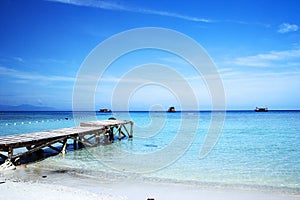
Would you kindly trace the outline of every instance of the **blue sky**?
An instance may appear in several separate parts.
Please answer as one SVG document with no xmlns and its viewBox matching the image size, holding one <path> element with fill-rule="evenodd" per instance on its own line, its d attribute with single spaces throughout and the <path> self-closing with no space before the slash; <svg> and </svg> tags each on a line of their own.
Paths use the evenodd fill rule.
<svg viewBox="0 0 300 200">
<path fill-rule="evenodd" d="M 71 110 L 73 89 L 77 74 L 83 61 L 97 45 L 115 34 L 135 28 L 150 27 L 159 27 L 171 29 L 182 33 L 192 38 L 203 47 L 215 63 L 223 82 L 226 96 L 227 109 L 253 109 L 257 106 L 267 106 L 271 109 L 300 109 L 300 16 L 299 12 L 300 1 L 289 0 L 285 1 L 258 0 L 226 1 L 140 1 L 110 0 L 106 1 L 88 0 L 52 0 L 48 1 L 36 0 L 0 0 L 0 104 L 14 106 L 22 104 L 51 107 L 61 110 Z M 95 108 L 106 107 L 111 107 L 114 89 L 119 80 L 129 71 L 139 65 L 150 63 L 157 63 L 166 65 L 180 73 L 192 87 L 197 98 L 200 109 L 211 109 L 210 97 L 205 84 L 193 68 L 179 58 L 166 52 L 161 52 L 153 50 L 145 50 L 124 56 L 116 61 L 102 76 L 95 94 Z M 182 107 L 171 92 L 166 88 L 155 85 L 148 85 L 134 92 L 129 100 L 130 110 L 147 110 L 158 104 L 164 109 L 172 105 Z M 192 109 L 196 108 L 188 102 L 182 102 Z"/>
</svg>

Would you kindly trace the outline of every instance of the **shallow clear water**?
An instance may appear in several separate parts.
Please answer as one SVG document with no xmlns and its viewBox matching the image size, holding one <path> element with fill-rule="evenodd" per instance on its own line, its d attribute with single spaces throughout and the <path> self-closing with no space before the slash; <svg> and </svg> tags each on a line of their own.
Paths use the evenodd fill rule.
<svg viewBox="0 0 300 200">
<path fill-rule="evenodd" d="M 117 141 L 111 145 L 101 145 L 97 147 L 68 152 L 65 157 L 55 156 L 39 162 L 34 165 L 41 167 L 74 170 L 79 173 L 90 175 L 101 174 L 105 173 L 112 177 L 125 176 L 125 177 L 150 179 L 156 181 L 164 181 L 179 182 L 193 184 L 245 187 L 268 189 L 300 193 L 300 111 L 271 111 L 267 113 L 257 113 L 250 111 L 231 111 L 226 113 L 226 117 L 220 138 L 210 153 L 200 160 L 199 154 L 211 122 L 211 112 L 179 112 L 175 113 L 153 112 L 133 112 L 129 113 L 121 112 L 110 114 L 97 113 L 97 119 L 107 119 L 113 115 L 117 118 L 135 121 L 134 132 L 134 138 Z M 0 135 L 5 135 L 76 126 L 71 112 L 0 112 Z M 81 113 L 80 121 L 87 121 L 91 119 L 90 113 Z"/>
</svg>

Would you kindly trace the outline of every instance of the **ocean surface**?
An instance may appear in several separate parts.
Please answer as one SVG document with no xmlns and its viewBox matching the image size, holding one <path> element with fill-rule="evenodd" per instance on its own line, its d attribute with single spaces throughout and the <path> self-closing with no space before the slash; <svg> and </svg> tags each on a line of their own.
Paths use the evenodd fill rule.
<svg viewBox="0 0 300 200">
<path fill-rule="evenodd" d="M 276 191 L 296 194 L 300 194 L 300 111 L 271 111 L 264 113 L 256 113 L 252 111 L 227 111 L 219 114 L 225 117 L 224 124 L 219 136 L 214 138 L 216 142 L 206 156 L 200 157 L 199 153 L 205 142 L 210 127 L 213 131 L 208 134 L 216 134 L 211 126 L 213 112 L 178 112 L 174 113 L 156 112 L 136 112 L 96 113 L 82 112 L 74 119 L 73 112 L 0 112 L 0 136 L 77 126 L 78 121 L 90 121 L 95 116 L 98 120 L 107 119 L 113 116 L 119 119 L 134 121 L 134 137 L 130 139 L 126 138 L 121 141 L 116 140 L 113 144 L 105 145 L 73 151 L 71 145 L 66 156 L 54 156 L 31 164 L 36 167 L 71 171 L 83 175 L 97 177 L 106 177 L 110 180 L 127 179 L 149 180 L 155 182 L 171 182 L 195 185 L 241 188 Z M 223 118 L 216 118 L 213 120 L 220 120 Z"/>
</svg>

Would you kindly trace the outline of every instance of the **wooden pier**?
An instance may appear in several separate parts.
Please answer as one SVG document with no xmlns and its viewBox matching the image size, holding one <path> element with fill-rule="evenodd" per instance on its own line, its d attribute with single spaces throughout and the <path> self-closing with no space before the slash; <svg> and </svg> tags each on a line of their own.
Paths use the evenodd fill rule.
<svg viewBox="0 0 300 200">
<path fill-rule="evenodd" d="M 99 120 L 101 121 L 82 122 L 79 127 L 65 128 L 55 130 L 51 130 L 21 134 L 10 135 L 6 136 L 0 136 L 0 157 L 11 160 L 11 162 L 18 160 L 22 156 L 36 152 L 42 149 L 47 147 L 52 149 L 60 153 L 65 154 L 66 152 L 66 148 L 68 144 L 68 140 L 73 140 L 74 151 L 75 149 L 76 151 L 78 143 L 78 147 L 82 147 L 83 145 L 89 147 L 99 145 L 100 142 L 112 142 L 117 134 L 120 141 L 123 137 L 127 137 L 131 138 L 133 135 L 133 121 L 115 120 Z M 23 148 L 21 152 L 14 154 L 14 149 L 18 148 Z M 62 143 L 61 147 L 53 146 L 58 143 Z M 126 125 L 130 125 L 130 128 L 127 128 Z"/>
</svg>

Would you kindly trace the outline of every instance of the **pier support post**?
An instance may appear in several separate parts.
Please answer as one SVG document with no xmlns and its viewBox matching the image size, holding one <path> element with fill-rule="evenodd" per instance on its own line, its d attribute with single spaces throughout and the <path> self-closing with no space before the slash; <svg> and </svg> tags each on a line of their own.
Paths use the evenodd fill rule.
<svg viewBox="0 0 300 200">
<path fill-rule="evenodd" d="M 73 139 L 73 149 L 76 150 L 77 148 L 77 136 L 74 136 Z"/>
<path fill-rule="evenodd" d="M 97 145 L 98 145 L 100 141 L 100 136 L 99 132 L 97 132 L 95 133 L 95 137 L 94 144 Z"/>
<path fill-rule="evenodd" d="M 78 136 L 78 149 L 82 149 L 84 146 L 82 141 L 82 137 L 84 136 Z"/>
<path fill-rule="evenodd" d="M 8 151 L 8 157 L 10 160 L 13 156 L 13 147 L 11 146 L 9 146 Z"/>
<path fill-rule="evenodd" d="M 130 131 L 129 138 L 132 138 L 133 136 L 133 127 L 134 123 L 132 121 L 130 124 Z"/>
<path fill-rule="evenodd" d="M 64 139 L 63 143 L 62 152 L 61 150 L 62 155 L 65 155 L 66 154 L 67 140 L 68 139 Z"/>
<path fill-rule="evenodd" d="M 120 142 L 121 138 L 122 130 L 122 125 L 120 125 L 118 129 L 118 139 Z"/>
</svg>

